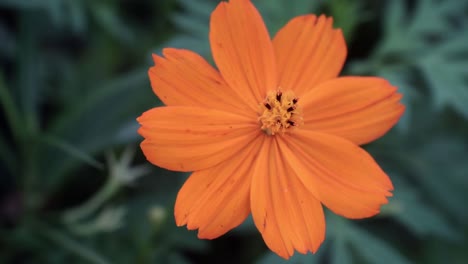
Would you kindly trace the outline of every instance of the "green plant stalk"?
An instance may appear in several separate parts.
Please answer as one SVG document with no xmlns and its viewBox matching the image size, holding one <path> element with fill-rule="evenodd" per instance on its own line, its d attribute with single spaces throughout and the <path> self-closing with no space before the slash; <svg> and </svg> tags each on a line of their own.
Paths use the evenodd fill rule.
<svg viewBox="0 0 468 264">
<path fill-rule="evenodd" d="M 59 246 L 69 251 L 79 257 L 93 264 L 110 264 L 110 262 L 91 249 L 82 245 L 76 241 L 59 231 L 45 225 L 41 224 L 38 230 L 42 235 Z"/>
<path fill-rule="evenodd" d="M 98 161 L 94 159 L 89 155 L 64 141 L 60 139 L 50 135 L 45 135 L 45 134 L 41 136 L 40 140 L 46 144 L 47 144 L 56 148 L 78 159 L 95 168 L 100 170 L 104 169 L 104 165 L 102 164 Z"/>
<path fill-rule="evenodd" d="M 12 133 L 15 142 L 21 151 L 21 159 L 24 166 L 23 184 L 24 192 L 28 194 L 26 198 L 26 207 L 28 211 L 35 209 L 40 202 L 39 195 L 36 195 L 34 190 L 36 186 L 35 185 L 36 172 L 35 159 L 37 147 L 35 143 L 35 137 L 29 135 L 31 131 L 30 131 L 22 124 L 24 123 L 9 91 L 4 80 L 3 75 L 0 74 L 0 101 L 5 113 L 6 118 Z"/>
<path fill-rule="evenodd" d="M 0 73 L 0 98 L 1 106 L 3 107 L 5 115 L 13 136 L 17 144 L 21 144 L 23 140 L 24 129 L 22 129 L 21 125 L 22 121 L 15 105 L 12 97 L 7 87 L 6 83 L 4 79 L 3 74 Z"/>
<path fill-rule="evenodd" d="M 102 188 L 97 192 L 88 200 L 84 203 L 76 208 L 65 211 L 62 218 L 66 223 L 71 224 L 87 217 L 97 210 L 99 208 L 108 200 L 120 189 L 121 183 L 115 177 L 109 176 L 106 182 Z"/>
<path fill-rule="evenodd" d="M 22 159 L 24 163 L 24 173 L 23 177 L 24 182 L 24 186 L 23 186 L 25 194 L 26 209 L 29 214 L 33 214 L 34 211 L 42 205 L 43 197 L 40 193 L 37 183 L 37 175 L 38 171 L 37 162 L 37 153 L 38 149 L 37 142 L 33 136 L 31 139 L 25 138 L 22 147 Z"/>
</svg>

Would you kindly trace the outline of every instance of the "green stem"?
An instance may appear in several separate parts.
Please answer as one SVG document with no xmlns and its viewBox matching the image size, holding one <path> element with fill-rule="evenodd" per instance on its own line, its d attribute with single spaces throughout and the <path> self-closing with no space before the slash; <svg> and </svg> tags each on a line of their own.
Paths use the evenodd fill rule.
<svg viewBox="0 0 468 264">
<path fill-rule="evenodd" d="M 91 249 L 82 245 L 65 234 L 59 231 L 45 225 L 41 223 L 41 225 L 38 229 L 41 234 L 48 239 L 53 242 L 57 245 L 69 251 L 79 257 L 91 263 L 96 264 L 110 264 L 110 262 Z"/>
<path fill-rule="evenodd" d="M 24 191 L 26 195 L 25 200 L 27 210 L 33 213 L 42 203 L 43 198 L 39 191 L 37 184 L 37 175 L 38 171 L 37 164 L 37 145 L 36 138 L 30 138 L 23 141 L 22 152 L 22 159 L 24 163 Z"/>
<path fill-rule="evenodd" d="M 0 99 L 1 105 L 5 111 L 5 115 L 13 136 L 17 144 L 21 144 L 23 139 L 23 130 L 21 125 L 22 121 L 15 105 L 12 97 L 7 87 L 6 83 L 4 79 L 3 74 L 0 74 Z"/>
<path fill-rule="evenodd" d="M 95 159 L 94 160 L 91 156 L 68 143 L 63 140 L 53 136 L 43 134 L 45 135 L 42 135 L 40 140 L 45 143 L 49 145 L 57 148 L 75 158 L 79 159 L 89 165 L 95 168 L 100 170 L 104 169 L 104 165 Z"/>
<path fill-rule="evenodd" d="M 97 192 L 88 200 L 83 204 L 76 208 L 66 211 L 63 215 L 63 220 L 67 223 L 72 223 L 85 218 L 90 215 L 94 212 L 106 202 L 109 198 L 113 196 L 120 186 L 120 183 L 115 177 L 109 176 L 104 186 Z"/>
</svg>

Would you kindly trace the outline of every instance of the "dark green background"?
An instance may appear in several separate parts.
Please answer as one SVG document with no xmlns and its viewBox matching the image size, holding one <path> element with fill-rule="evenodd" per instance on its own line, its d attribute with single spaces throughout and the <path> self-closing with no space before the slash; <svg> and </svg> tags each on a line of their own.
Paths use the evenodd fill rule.
<svg viewBox="0 0 468 264">
<path fill-rule="evenodd" d="M 250 219 L 240 227 L 213 241 L 198 240 L 195 232 L 175 227 L 172 210 L 177 192 L 188 174 L 165 171 L 148 164 L 140 151 L 136 119 L 143 111 L 162 104 L 152 93 L 146 71 L 152 65 L 151 52 L 159 53 L 162 47 L 180 47 L 197 51 L 210 60 L 208 37 L 208 17 L 218 1 L 212 0 L 123 0 L 118 1 L 72 0 L 0 0 L 0 263 L 273 263 L 287 263 L 267 250 Z M 336 264 L 359 263 L 468 263 L 468 255 L 468 0 L 390 0 L 384 1 L 362 0 L 252 0 L 261 12 L 272 34 L 294 16 L 307 13 L 325 13 L 333 16 L 337 27 L 343 28 L 349 48 L 349 56 L 343 75 L 376 75 L 385 77 L 400 89 L 407 109 L 400 123 L 384 137 L 365 147 L 391 177 L 395 186 L 394 196 L 376 218 L 351 222 L 327 212 L 327 239 L 316 255 L 295 255 L 289 263 L 329 263 Z"/>
</svg>

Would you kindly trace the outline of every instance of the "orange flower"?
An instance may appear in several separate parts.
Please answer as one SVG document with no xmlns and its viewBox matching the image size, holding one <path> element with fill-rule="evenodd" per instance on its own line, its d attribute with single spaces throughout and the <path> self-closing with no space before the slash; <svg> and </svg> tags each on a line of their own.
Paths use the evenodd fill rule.
<svg viewBox="0 0 468 264">
<path fill-rule="evenodd" d="M 323 241 L 325 234 L 325 223 L 322 204 L 337 214 L 350 218 L 364 218 L 377 214 L 381 205 L 386 203 L 393 187 L 391 181 L 369 154 L 358 146 L 372 141 L 382 136 L 397 122 L 404 111 L 403 105 L 399 102 L 402 96 L 386 80 L 375 77 L 337 77 L 343 66 L 347 52 L 342 32 L 332 27 L 332 19 L 322 16 L 307 15 L 294 18 L 271 39 L 259 13 L 249 0 L 233 0 L 219 4 L 212 14 L 210 26 L 210 44 L 218 71 L 198 55 L 188 50 L 163 49 L 163 57 L 154 55 L 155 66 L 150 68 L 149 75 L 154 93 L 168 106 L 150 109 L 137 119 L 141 125 L 139 132 L 145 139 L 140 146 L 148 160 L 157 166 L 176 171 L 194 171 L 180 190 L 175 206 L 175 218 L 178 226 L 186 225 L 189 230 L 198 229 L 199 238 L 213 239 L 220 236 L 242 223 L 250 213 L 267 246 L 282 257 L 289 258 L 296 250 L 301 253 L 315 252 Z"/>
</svg>

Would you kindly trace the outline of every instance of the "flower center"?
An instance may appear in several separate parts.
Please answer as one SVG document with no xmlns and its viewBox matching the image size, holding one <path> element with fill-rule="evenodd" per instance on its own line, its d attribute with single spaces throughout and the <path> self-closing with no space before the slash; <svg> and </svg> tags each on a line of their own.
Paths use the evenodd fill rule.
<svg viewBox="0 0 468 264">
<path fill-rule="evenodd" d="M 268 135 L 274 135 L 277 133 L 284 133 L 290 128 L 299 126 L 303 124 L 302 111 L 297 105 L 298 99 L 292 91 L 283 92 L 279 90 L 277 91 L 269 91 L 263 103 L 259 104 L 259 121 L 261 126 L 261 130 L 265 132 Z"/>
</svg>

